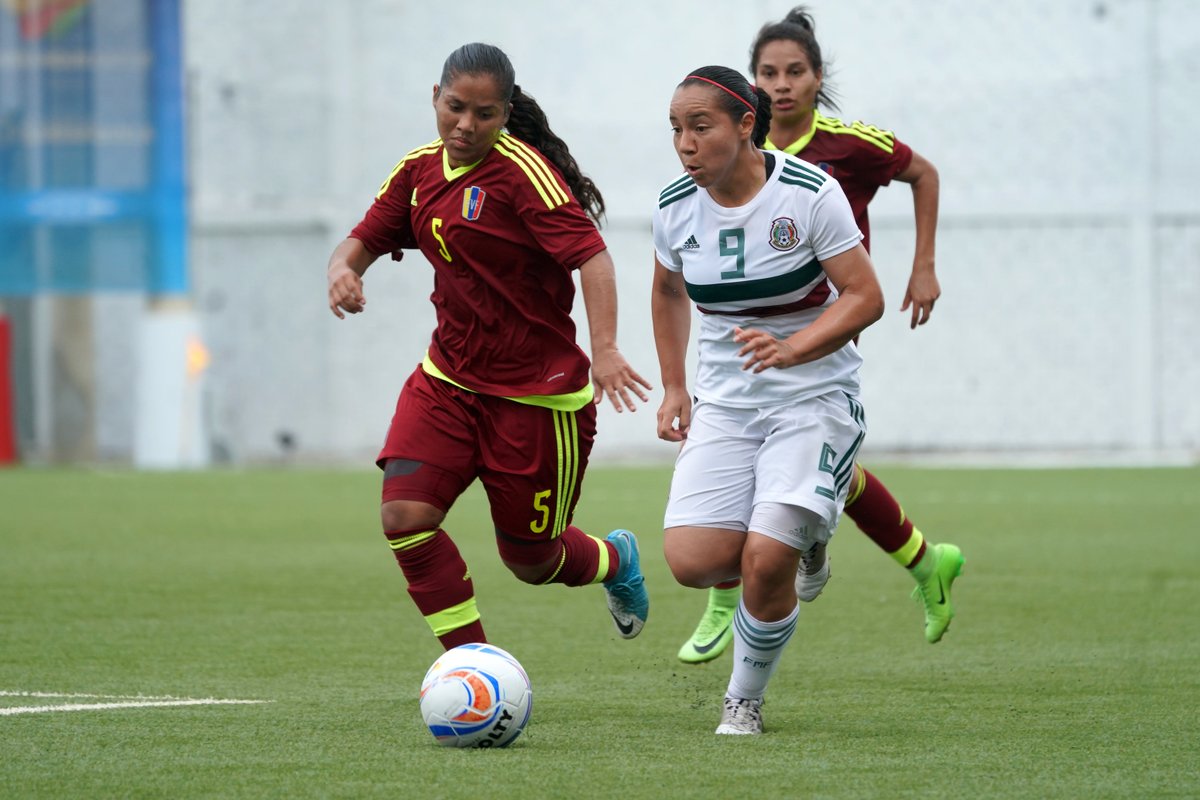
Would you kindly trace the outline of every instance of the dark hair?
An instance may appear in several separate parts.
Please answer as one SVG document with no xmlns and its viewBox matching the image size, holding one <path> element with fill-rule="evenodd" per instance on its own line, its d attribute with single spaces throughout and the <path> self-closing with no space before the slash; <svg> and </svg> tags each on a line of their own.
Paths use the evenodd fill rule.
<svg viewBox="0 0 1200 800">
<path fill-rule="evenodd" d="M 813 71 L 822 72 L 822 82 L 816 96 L 817 104 L 834 110 L 838 109 L 836 91 L 826 78 L 830 67 L 823 61 L 820 46 L 815 37 L 815 22 L 811 14 L 805 6 L 797 6 L 790 11 L 782 21 L 765 24 L 759 31 L 750 49 L 750 63 L 751 73 L 756 75 L 762 49 L 772 41 L 792 41 L 798 44 L 806 53 Z"/>
<path fill-rule="evenodd" d="M 772 114 L 770 98 L 766 91 L 751 84 L 736 70 L 720 66 L 706 66 L 690 72 L 678 86 L 699 85 L 712 86 L 717 94 L 718 103 L 737 124 L 747 112 L 755 115 L 755 122 L 751 134 L 751 142 L 757 148 L 762 148 L 769 132 Z"/>
<path fill-rule="evenodd" d="M 564 141 L 550 129 L 546 115 L 534 98 L 523 92 L 515 82 L 515 71 L 506 54 L 498 47 L 482 43 L 469 43 L 458 48 L 448 56 L 443 66 L 440 82 L 441 86 L 450 86 L 457 75 L 488 75 L 494 79 L 506 104 L 511 103 L 512 107 L 506 127 L 511 134 L 534 147 L 558 168 L 573 194 L 589 216 L 598 223 L 605 212 L 605 205 L 601 194 L 594 182 L 583 174 Z"/>
</svg>

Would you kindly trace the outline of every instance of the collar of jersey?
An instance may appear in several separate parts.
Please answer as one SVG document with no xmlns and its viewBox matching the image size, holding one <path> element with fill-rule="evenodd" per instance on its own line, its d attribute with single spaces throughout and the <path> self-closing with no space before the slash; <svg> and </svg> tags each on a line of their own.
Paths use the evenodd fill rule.
<svg viewBox="0 0 1200 800">
<path fill-rule="evenodd" d="M 821 117 L 818 110 L 814 109 L 812 123 L 810 130 L 803 136 L 782 150 L 790 155 L 798 155 L 808 145 L 815 134 L 817 127 L 818 121 Z M 765 143 L 764 148 L 774 150 L 781 150 L 768 138 Z"/>
<path fill-rule="evenodd" d="M 443 145 L 442 153 L 443 159 L 443 173 L 446 181 L 450 182 L 474 169 L 480 163 L 485 159 L 487 154 L 478 161 L 471 164 L 462 166 L 457 168 L 452 168 L 449 164 L 448 155 Z"/>
<path fill-rule="evenodd" d="M 697 196 L 699 202 L 705 205 L 719 216 L 738 215 L 756 207 L 768 193 L 768 188 L 771 182 L 782 168 L 785 159 L 776 158 L 769 175 L 767 175 L 765 183 L 754 196 L 741 206 L 733 207 L 723 206 L 714 199 L 706 188 L 700 191 Z M 765 143 L 763 149 L 775 149 L 767 147 Z"/>
</svg>

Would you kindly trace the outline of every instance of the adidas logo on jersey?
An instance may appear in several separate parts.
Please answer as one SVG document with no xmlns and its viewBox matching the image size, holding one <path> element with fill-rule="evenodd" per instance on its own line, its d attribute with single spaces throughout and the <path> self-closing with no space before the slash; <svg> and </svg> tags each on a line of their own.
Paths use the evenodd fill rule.
<svg viewBox="0 0 1200 800">
<path fill-rule="evenodd" d="M 682 249 L 699 249 L 700 245 L 696 239 L 694 235 L 690 235 L 687 239 L 682 246 Z"/>
</svg>

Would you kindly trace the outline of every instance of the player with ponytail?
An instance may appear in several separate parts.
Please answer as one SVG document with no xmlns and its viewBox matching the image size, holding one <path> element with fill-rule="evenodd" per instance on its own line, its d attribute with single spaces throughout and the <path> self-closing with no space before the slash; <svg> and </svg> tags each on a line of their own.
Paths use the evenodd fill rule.
<svg viewBox="0 0 1200 800">
<path fill-rule="evenodd" d="M 365 310 L 363 274 L 384 253 L 399 261 L 404 250 L 419 249 L 433 268 L 437 325 L 426 353 L 403 387 L 377 463 L 383 472 L 381 519 L 384 535 L 407 581 L 409 594 L 445 649 L 486 639 L 468 567 L 442 524 L 455 499 L 478 477 L 488 493 L 497 548 L 504 564 L 524 583 L 576 586 L 603 583 L 609 611 L 622 638 L 639 634 L 649 608 L 635 535 L 619 528 L 601 540 L 571 524 L 596 430 L 596 404 L 607 399 L 617 411 L 635 410 L 634 396 L 645 402 L 648 385 L 617 350 L 615 268 L 596 225 L 605 208 L 600 191 L 582 172 L 536 102 L 516 86 L 514 68 L 502 49 L 476 42 L 451 52 L 432 94 L 438 138 L 407 153 L 387 177 L 363 219 L 334 251 L 327 266 L 329 308 L 339 318 Z M 578 347 L 572 317 L 577 270 L 584 296 L 591 337 L 591 359 Z"/>
<path fill-rule="evenodd" d="M 838 181 L 847 195 L 866 249 L 870 250 L 869 203 L 879 189 L 895 179 L 912 185 L 915 226 L 915 250 L 910 277 L 900 310 L 910 313 L 911 328 L 927 323 L 941 291 L 934 268 L 934 247 L 940 182 L 936 167 L 890 132 L 861 122 L 846 123 L 821 113 L 820 107 L 837 110 L 836 95 L 828 79 L 828 66 L 815 35 L 815 21 L 804 6 L 793 8 L 783 20 L 762 26 L 750 50 L 750 68 L 758 85 L 770 93 L 774 113 L 765 148 L 793 155 L 813 164 Z M 940 641 L 954 614 L 949 592 L 965 561 L 960 550 L 952 544 L 928 542 L 876 475 L 857 465 L 844 511 L 875 544 L 912 575 L 925 612 L 925 637 L 931 644 Z M 705 612 L 691 638 L 681 646 L 678 656 L 684 662 L 698 663 L 716 658 L 732 640 L 731 626 L 740 593 L 740 582 L 734 579 L 711 588 Z M 810 602 L 819 595 L 829 577 L 829 563 L 823 550 L 805 560 L 795 580 L 799 599 Z"/>
<path fill-rule="evenodd" d="M 677 86 L 669 110 L 675 149 L 685 172 L 661 191 L 654 217 L 655 274 L 650 302 L 664 393 L 657 420 L 659 438 L 681 443 L 664 518 L 664 555 L 675 579 L 684 586 L 704 588 L 737 578 L 745 584 L 732 619 L 733 665 L 717 734 L 762 733 L 762 701 L 769 681 L 796 626 L 799 607 L 793 581 L 800 567 L 824 549 L 837 524 L 855 457 L 866 430 L 858 393 L 859 356 L 852 340 L 882 314 L 884 300 L 842 188 L 814 167 L 790 156 L 762 150 L 772 118 L 770 97 L 732 69 L 710 65 L 690 72 Z M 690 392 L 685 367 L 694 304 L 699 314 L 697 373 Z"/>
</svg>

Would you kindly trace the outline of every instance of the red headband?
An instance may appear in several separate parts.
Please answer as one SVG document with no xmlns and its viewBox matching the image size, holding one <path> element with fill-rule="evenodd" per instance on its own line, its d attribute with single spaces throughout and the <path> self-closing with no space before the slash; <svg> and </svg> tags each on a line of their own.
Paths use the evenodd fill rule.
<svg viewBox="0 0 1200 800">
<path fill-rule="evenodd" d="M 703 81 L 719 88 L 737 99 L 747 106 L 753 113 L 757 113 L 757 109 L 747 100 L 729 88 L 713 80 L 700 76 L 692 74 L 685 79 L 694 79 Z"/>
</svg>

